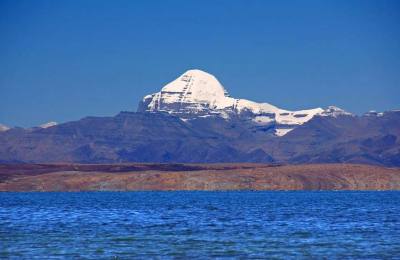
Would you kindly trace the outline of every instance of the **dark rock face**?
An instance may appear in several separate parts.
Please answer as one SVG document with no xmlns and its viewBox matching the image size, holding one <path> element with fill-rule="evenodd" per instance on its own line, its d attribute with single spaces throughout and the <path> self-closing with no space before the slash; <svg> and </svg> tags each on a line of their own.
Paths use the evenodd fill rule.
<svg viewBox="0 0 400 260">
<path fill-rule="evenodd" d="M 334 116 L 317 116 L 303 125 L 298 127 L 281 138 L 269 134 L 268 129 L 257 127 L 239 118 L 224 119 L 220 117 L 201 117 L 187 121 L 183 121 L 177 117 L 162 113 L 141 113 L 123 112 L 113 117 L 87 117 L 78 121 L 70 122 L 44 129 L 26 129 L 16 128 L 0 133 L 0 162 L 6 163 L 27 162 L 70 162 L 93 163 L 142 162 L 255 162 L 278 163 L 363 163 L 390 166 L 400 166 L 400 111 L 394 111 L 373 115 L 369 114 L 361 117 L 344 115 Z"/>
</svg>

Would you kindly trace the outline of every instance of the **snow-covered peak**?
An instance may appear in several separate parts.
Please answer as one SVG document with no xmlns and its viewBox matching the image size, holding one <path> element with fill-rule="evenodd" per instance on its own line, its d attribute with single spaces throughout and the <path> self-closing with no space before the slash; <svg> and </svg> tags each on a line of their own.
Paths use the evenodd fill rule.
<svg viewBox="0 0 400 260">
<path fill-rule="evenodd" d="M 160 92 L 145 96 L 138 111 L 148 111 L 153 112 L 158 111 L 162 111 L 174 114 L 191 114 L 204 115 L 204 112 L 219 113 L 223 110 L 235 111 L 239 113 L 247 111 L 254 113 L 275 113 L 280 109 L 268 103 L 258 103 L 243 99 L 237 99 L 230 97 L 228 93 L 220 82 L 212 75 L 206 72 L 196 69 L 192 70 L 188 70 L 176 79 L 163 87 Z"/>
<path fill-rule="evenodd" d="M 220 109 L 234 105 L 234 99 L 228 97 L 227 92 L 218 80 L 212 75 L 206 72 L 196 69 L 187 71 L 174 80 L 163 87 L 160 92 L 144 97 L 143 102 L 146 106 L 141 109 L 144 111 L 163 111 L 171 113 L 179 112 L 192 113 L 198 113 L 205 110 L 216 109 Z"/>
<path fill-rule="evenodd" d="M 259 103 L 244 99 L 231 98 L 221 83 L 212 75 L 206 72 L 195 69 L 187 71 L 174 80 L 163 87 L 160 92 L 145 96 L 139 105 L 138 112 L 165 112 L 179 116 L 181 119 L 188 120 L 201 117 L 218 116 L 226 119 L 233 118 L 238 118 L 262 127 L 274 125 L 276 130 L 274 133 L 279 136 L 284 135 L 296 126 L 300 125 L 308 121 L 316 115 L 331 115 L 335 116 L 347 112 L 335 107 L 330 107 L 326 110 L 318 108 L 296 111 L 291 111 L 279 108 L 268 103 Z"/>
<path fill-rule="evenodd" d="M 0 132 L 2 132 L 6 131 L 10 129 L 8 126 L 1 124 L 0 125 Z"/>
<path fill-rule="evenodd" d="M 331 116 L 335 117 L 343 115 L 354 115 L 338 107 L 334 106 L 328 106 L 328 108 L 324 110 L 321 114 L 323 116 Z"/>
<path fill-rule="evenodd" d="M 39 127 L 42 128 L 47 128 L 57 125 L 57 122 L 51 121 L 40 125 Z"/>
<path fill-rule="evenodd" d="M 217 106 L 224 102 L 226 92 L 224 88 L 218 80 L 212 75 L 206 72 L 199 70 L 196 69 L 192 70 L 187 71 L 175 80 L 171 82 L 162 88 L 161 92 L 165 92 L 178 93 L 182 94 L 182 99 L 190 99 L 191 101 L 204 102 L 210 104 L 211 108 Z"/>
<path fill-rule="evenodd" d="M 381 117 L 384 115 L 384 112 L 378 112 L 374 110 L 370 110 L 370 111 L 364 114 L 364 116 L 368 116 Z"/>
</svg>

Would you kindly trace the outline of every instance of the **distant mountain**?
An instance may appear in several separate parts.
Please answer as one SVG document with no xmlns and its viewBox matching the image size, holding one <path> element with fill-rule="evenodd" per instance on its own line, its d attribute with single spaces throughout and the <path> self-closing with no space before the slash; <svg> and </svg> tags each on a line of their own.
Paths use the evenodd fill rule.
<svg viewBox="0 0 400 260">
<path fill-rule="evenodd" d="M 51 121 L 40 125 L 39 127 L 42 128 L 47 128 L 57 125 L 57 122 Z"/>
<path fill-rule="evenodd" d="M 245 100 L 231 98 L 215 78 L 209 74 L 196 70 L 185 72 L 180 78 L 165 86 L 160 92 L 145 97 L 140 104 L 137 112 L 122 112 L 113 117 L 87 117 L 80 120 L 41 128 L 13 128 L 0 133 L 0 162 L 6 163 L 19 162 L 69 162 L 92 163 L 141 162 L 260 162 L 284 164 L 289 163 L 361 163 L 400 167 L 400 111 L 370 112 L 362 116 L 355 116 L 336 107 L 321 108 L 299 111 L 287 111 L 265 103 L 257 103 Z"/>
<path fill-rule="evenodd" d="M 1 124 L 0 125 L 0 132 L 6 131 L 10 129 L 8 126 Z"/>
<path fill-rule="evenodd" d="M 231 98 L 227 91 L 213 75 L 200 70 L 189 70 L 173 81 L 162 88 L 161 91 L 144 97 L 138 108 L 138 112 L 165 112 L 179 117 L 185 120 L 189 120 L 201 117 L 221 117 L 227 119 L 237 118 L 243 121 L 248 121 L 255 127 L 260 126 L 265 129 L 268 126 L 270 133 L 281 136 L 287 133 L 296 127 L 308 121 L 316 115 L 329 115 L 350 114 L 337 107 L 332 106 L 325 110 L 321 108 L 317 108 L 297 111 L 290 111 L 279 108 L 268 103 L 258 103 L 244 99 Z"/>
<path fill-rule="evenodd" d="M 122 112 L 114 117 L 91 117 L 43 129 L 30 129 L 14 128 L 0 134 L 0 162 L 79 162 L 84 163 L 139 162 L 248 162 L 293 163 L 341 162 L 364 163 L 391 166 L 400 166 L 400 112 L 386 112 L 381 116 L 364 115 L 360 117 L 343 115 L 336 117 L 317 116 L 282 137 L 277 137 L 268 134 L 262 128 L 253 128 L 237 119 L 227 120 L 219 118 L 197 118 L 186 122 L 175 116 L 161 113 L 144 113 Z"/>
<path fill-rule="evenodd" d="M 400 111 L 388 111 L 376 115 L 366 114 L 362 116 L 339 116 L 335 118 L 329 117 L 315 117 L 307 123 L 299 127 L 277 142 L 279 148 L 274 150 L 266 150 L 274 153 L 274 156 L 282 161 L 294 163 L 335 162 L 345 162 L 349 163 L 353 162 L 392 166 L 400 166 Z"/>
</svg>

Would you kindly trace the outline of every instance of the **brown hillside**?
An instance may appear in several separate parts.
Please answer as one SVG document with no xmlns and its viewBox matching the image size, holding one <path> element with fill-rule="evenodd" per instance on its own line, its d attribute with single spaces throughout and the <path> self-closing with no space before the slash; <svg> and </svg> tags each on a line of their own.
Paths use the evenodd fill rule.
<svg viewBox="0 0 400 260">
<path fill-rule="evenodd" d="M 386 168 L 374 166 L 349 164 L 322 164 L 277 166 L 262 164 L 121 164 L 99 165 L 65 164 L 17 164 L 15 165 L 0 165 L 0 191 L 101 191 L 154 190 L 400 190 L 400 169 L 394 168 Z"/>
</svg>

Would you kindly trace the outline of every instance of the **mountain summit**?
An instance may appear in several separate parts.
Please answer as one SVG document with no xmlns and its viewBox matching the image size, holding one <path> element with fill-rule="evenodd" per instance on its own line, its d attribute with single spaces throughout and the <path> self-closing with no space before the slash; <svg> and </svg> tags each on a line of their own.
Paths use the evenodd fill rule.
<svg viewBox="0 0 400 260">
<path fill-rule="evenodd" d="M 184 120 L 189 120 L 201 117 L 207 117 L 214 116 L 229 119 L 235 118 L 250 122 L 256 126 L 271 126 L 270 131 L 276 135 L 281 136 L 287 133 L 299 125 L 303 124 L 308 121 L 316 115 L 325 116 L 343 114 L 350 114 L 336 107 L 329 107 L 325 110 L 321 108 L 317 108 L 297 111 L 291 111 L 279 108 L 268 103 L 259 103 L 244 99 L 240 99 L 231 97 L 219 81 L 212 75 L 206 72 L 195 69 L 193 70 L 188 70 L 176 79 L 163 87 L 160 92 L 145 96 L 139 105 L 138 112 L 164 112 L 175 115 Z"/>
<path fill-rule="evenodd" d="M 162 88 L 160 92 L 146 96 L 143 101 L 146 104 L 144 108 L 145 111 L 165 111 L 170 113 L 197 114 L 204 112 L 210 112 L 216 110 L 225 108 L 233 105 L 234 100 L 228 97 L 226 90 L 214 76 L 201 70 L 189 70 L 173 81 Z"/>
</svg>

